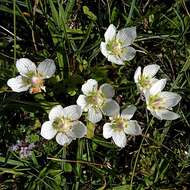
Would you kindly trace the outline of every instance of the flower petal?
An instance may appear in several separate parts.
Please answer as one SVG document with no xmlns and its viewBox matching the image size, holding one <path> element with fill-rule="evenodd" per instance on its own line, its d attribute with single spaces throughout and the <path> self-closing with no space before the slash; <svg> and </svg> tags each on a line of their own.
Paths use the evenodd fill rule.
<svg viewBox="0 0 190 190">
<path fill-rule="evenodd" d="M 101 42 L 100 47 L 101 53 L 106 57 L 108 57 L 109 54 L 106 47 L 107 44 L 105 42 Z"/>
<path fill-rule="evenodd" d="M 141 127 L 140 126 L 136 120 L 131 120 L 127 122 L 127 127 L 124 128 L 125 133 L 131 135 L 141 135 L 142 133 Z"/>
<path fill-rule="evenodd" d="M 129 61 L 133 59 L 134 58 L 136 54 L 136 50 L 132 47 L 125 47 L 123 50 L 123 52 L 121 56 L 121 59 L 125 61 Z"/>
<path fill-rule="evenodd" d="M 87 132 L 87 128 L 86 127 L 81 121 L 76 121 L 78 122 L 74 122 L 72 127 L 71 132 L 73 138 L 81 138 L 85 136 Z"/>
<path fill-rule="evenodd" d="M 103 137 L 107 139 L 111 137 L 112 137 L 113 129 L 112 128 L 112 124 L 110 123 L 105 123 L 103 127 Z"/>
<path fill-rule="evenodd" d="M 72 121 L 77 120 L 81 117 L 82 113 L 82 110 L 80 106 L 78 105 L 73 105 L 63 108 L 63 116 L 66 118 L 68 118 L 72 120 Z"/>
<path fill-rule="evenodd" d="M 7 85 L 15 92 L 20 92 L 27 91 L 31 85 L 26 83 L 26 81 L 24 81 L 22 76 L 18 75 L 20 76 L 18 76 L 14 78 L 12 78 L 7 81 Z"/>
<path fill-rule="evenodd" d="M 122 131 L 113 131 L 112 136 L 113 140 L 117 146 L 122 147 L 120 148 L 124 148 L 126 145 L 126 136 L 124 132 Z"/>
<path fill-rule="evenodd" d="M 106 98 L 112 98 L 114 96 L 115 92 L 115 91 L 111 85 L 106 83 L 104 83 L 104 84 L 100 86 L 99 90 L 103 93 Z"/>
<path fill-rule="evenodd" d="M 124 45 L 122 46 L 126 46 L 124 47 L 131 45 L 133 43 L 137 36 L 136 31 L 136 27 L 128 27 L 130 28 L 125 28 L 118 31 L 116 38 L 117 39 L 118 39 L 122 42 L 123 42 Z"/>
<path fill-rule="evenodd" d="M 49 115 L 49 120 L 51 121 L 53 121 L 57 118 L 65 116 L 64 115 L 64 110 L 62 106 L 60 105 L 56 105 L 58 106 L 55 106 L 50 110 Z"/>
<path fill-rule="evenodd" d="M 141 76 L 141 67 L 139 66 L 136 70 L 134 75 L 134 79 L 135 83 L 138 83 L 139 79 Z"/>
<path fill-rule="evenodd" d="M 173 107 L 177 105 L 181 99 L 181 96 L 176 93 L 170 92 L 164 91 L 166 92 L 161 92 L 160 96 L 163 98 L 164 98 L 164 103 L 167 108 L 169 108 Z"/>
<path fill-rule="evenodd" d="M 105 39 L 105 42 L 107 42 L 113 39 L 114 37 L 115 39 L 116 33 L 116 27 L 112 24 L 110 24 L 104 35 Z"/>
<path fill-rule="evenodd" d="M 91 92 L 93 91 L 97 91 L 98 86 L 98 82 L 96 80 L 92 79 L 88 79 L 82 86 L 82 92 L 86 95 L 87 95 Z"/>
<path fill-rule="evenodd" d="M 24 76 L 27 76 L 27 74 L 33 72 L 35 73 L 36 71 L 36 65 L 30 60 L 26 58 L 20 58 L 22 59 L 18 59 L 16 62 L 16 66 L 19 73 Z"/>
<path fill-rule="evenodd" d="M 124 63 L 122 59 L 116 56 L 112 55 L 108 55 L 108 61 L 109 61 L 116 64 L 120 65 L 124 65 Z"/>
<path fill-rule="evenodd" d="M 179 118 L 180 116 L 180 115 L 171 111 L 165 110 L 160 110 L 156 112 L 158 116 L 159 116 L 161 120 L 174 120 Z"/>
<path fill-rule="evenodd" d="M 137 109 L 136 106 L 132 105 L 129 106 L 121 112 L 121 117 L 123 118 L 127 118 L 125 119 L 130 120 L 133 116 Z"/>
<path fill-rule="evenodd" d="M 156 64 L 150 64 L 152 65 L 148 65 L 144 67 L 143 71 L 143 75 L 146 76 L 150 77 L 150 78 L 154 77 L 156 73 L 157 73 L 160 68 L 160 66 Z"/>
<path fill-rule="evenodd" d="M 149 91 L 151 95 L 156 95 L 156 94 L 161 92 L 165 86 L 166 84 L 166 79 L 162 79 L 160 80 L 159 80 L 153 84 L 153 85 L 150 89 Z"/>
<path fill-rule="evenodd" d="M 40 73 L 41 75 L 42 73 L 43 78 L 48 78 L 53 77 L 51 76 L 55 73 L 56 67 L 54 61 L 51 59 L 46 59 L 38 65 L 37 69 Z"/>
<path fill-rule="evenodd" d="M 72 139 L 72 138 L 67 136 L 63 133 L 59 133 L 56 135 L 56 139 L 57 143 L 63 146 L 65 145 L 69 145 L 71 143 Z"/>
<path fill-rule="evenodd" d="M 102 107 L 102 111 L 104 114 L 104 115 L 108 116 L 112 117 L 110 116 L 118 115 L 120 110 L 120 106 L 119 105 L 116 101 L 111 99 L 107 99 Z"/>
<path fill-rule="evenodd" d="M 52 123 L 51 121 L 47 121 L 43 123 L 41 129 L 41 136 L 48 140 L 51 139 L 56 135 L 57 131 L 57 130 L 53 128 Z"/>
<path fill-rule="evenodd" d="M 100 110 L 96 110 L 93 108 L 89 108 L 88 113 L 88 117 L 87 115 L 88 120 L 92 122 L 92 123 L 96 123 L 100 121 L 102 118 L 102 114 Z"/>
<path fill-rule="evenodd" d="M 82 110 L 87 106 L 87 97 L 84 95 L 79 95 L 79 96 L 76 102 L 78 103 L 76 104 L 80 106 Z"/>
</svg>

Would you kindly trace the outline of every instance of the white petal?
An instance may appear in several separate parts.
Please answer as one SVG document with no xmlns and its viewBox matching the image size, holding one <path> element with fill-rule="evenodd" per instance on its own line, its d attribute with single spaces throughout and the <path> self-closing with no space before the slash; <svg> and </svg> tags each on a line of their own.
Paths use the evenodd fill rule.
<svg viewBox="0 0 190 190">
<path fill-rule="evenodd" d="M 54 61 L 50 59 L 46 59 L 38 65 L 37 69 L 40 73 L 41 75 L 42 73 L 43 78 L 48 78 L 53 77 L 51 76 L 55 73 L 56 67 Z"/>
<path fill-rule="evenodd" d="M 109 54 L 106 47 L 107 44 L 105 42 L 101 42 L 100 47 L 100 49 L 102 53 L 105 57 L 108 57 Z"/>
<path fill-rule="evenodd" d="M 115 92 L 115 91 L 111 85 L 106 83 L 104 83 L 104 84 L 100 86 L 99 90 L 103 93 L 106 98 L 112 98 L 114 96 Z"/>
<path fill-rule="evenodd" d="M 31 85 L 26 83 L 23 79 L 23 77 L 21 76 L 17 76 L 17 77 L 9 79 L 7 82 L 7 85 L 15 92 L 20 92 L 27 91 Z"/>
<path fill-rule="evenodd" d="M 176 93 L 170 92 L 168 92 L 164 91 L 166 92 L 161 92 L 160 96 L 164 98 L 164 105 L 168 108 L 169 108 L 173 107 L 177 105 L 181 99 L 181 96 Z"/>
<path fill-rule="evenodd" d="M 124 118 L 125 118 L 129 120 L 132 118 L 137 109 L 136 106 L 132 105 L 129 106 L 121 112 L 121 117 Z"/>
<path fill-rule="evenodd" d="M 116 64 L 120 65 L 124 65 L 124 63 L 122 59 L 116 56 L 112 55 L 108 55 L 108 61 L 109 61 Z"/>
<path fill-rule="evenodd" d="M 81 117 L 82 113 L 82 110 L 80 106 L 78 105 L 73 105 L 63 108 L 63 116 L 66 118 L 68 118 L 72 120 L 72 121 L 77 120 Z"/>
<path fill-rule="evenodd" d="M 44 137 L 44 138 L 49 140 L 50 139 L 51 139 L 56 135 L 57 131 L 57 130 L 53 128 L 52 123 L 51 121 L 47 121 L 43 123 L 41 129 L 41 136 Z"/>
<path fill-rule="evenodd" d="M 64 115 L 63 107 L 60 105 L 58 105 L 54 107 L 50 110 L 49 115 L 49 120 L 52 121 L 53 121 L 57 118 L 65 116 Z"/>
<path fill-rule="evenodd" d="M 76 102 L 78 103 L 76 104 L 80 106 L 82 110 L 87 106 L 87 100 L 86 102 L 87 98 L 85 95 L 79 95 L 79 96 Z"/>
<path fill-rule="evenodd" d="M 78 122 L 74 122 L 71 130 L 72 136 L 74 138 L 81 138 L 85 136 L 87 132 L 87 128 L 86 127 L 81 121 L 76 121 Z"/>
<path fill-rule="evenodd" d="M 98 86 L 98 82 L 96 80 L 92 79 L 88 79 L 82 86 L 82 92 L 86 95 L 87 95 L 91 92 L 93 91 L 97 91 Z"/>
<path fill-rule="evenodd" d="M 124 132 L 122 131 L 113 131 L 112 136 L 113 140 L 117 146 L 122 147 L 120 148 L 124 148 L 126 145 L 126 136 Z"/>
<path fill-rule="evenodd" d="M 121 56 L 121 59 L 125 61 L 129 61 L 133 59 L 134 58 L 136 54 L 136 50 L 134 48 L 130 47 L 125 47 L 123 50 L 123 52 Z"/>
<path fill-rule="evenodd" d="M 16 62 L 16 65 L 17 69 L 21 75 L 26 76 L 27 76 L 27 74 L 32 72 L 36 72 L 36 65 L 30 60 L 26 58 L 20 58 L 22 59 L 18 59 Z"/>
<path fill-rule="evenodd" d="M 125 133 L 131 135 L 141 135 L 142 133 L 141 127 L 140 126 L 136 120 L 131 120 L 127 122 L 127 127 L 124 128 Z"/>
<path fill-rule="evenodd" d="M 165 86 L 166 84 L 166 79 L 163 79 L 159 80 L 155 83 L 153 85 L 150 89 L 150 91 L 149 91 L 151 95 L 156 95 L 156 94 L 161 92 Z"/>
<path fill-rule="evenodd" d="M 96 123 L 100 121 L 102 118 L 102 114 L 100 110 L 96 110 L 92 108 L 89 108 L 88 113 L 88 117 L 87 117 L 89 121 L 93 122 L 91 123 Z"/>
<path fill-rule="evenodd" d="M 143 70 L 143 75 L 146 76 L 150 77 L 150 78 L 154 77 L 156 73 L 157 73 L 160 68 L 160 66 L 156 64 L 150 64 L 152 65 L 145 66 Z"/>
<path fill-rule="evenodd" d="M 159 116 L 161 120 L 174 120 L 179 118 L 180 117 L 179 114 L 175 113 L 171 111 L 165 110 L 160 110 L 156 112 L 158 116 Z"/>
<path fill-rule="evenodd" d="M 105 123 L 103 127 L 103 137 L 107 139 L 111 137 L 112 137 L 113 129 L 112 128 L 112 124 L 110 123 Z"/>
<path fill-rule="evenodd" d="M 123 41 L 124 46 L 128 46 L 132 44 L 136 38 L 137 36 L 136 31 L 136 27 L 132 27 L 128 28 L 125 28 L 121 30 L 119 30 L 117 34 L 116 39 L 119 39 L 122 43 Z"/>
<path fill-rule="evenodd" d="M 134 79 L 135 83 L 138 83 L 139 81 L 140 76 L 141 78 L 141 67 L 139 66 L 136 70 L 134 75 Z"/>
<path fill-rule="evenodd" d="M 105 42 L 107 42 L 115 38 L 116 34 L 116 27 L 112 24 L 110 24 L 104 35 L 105 39 Z"/>
<path fill-rule="evenodd" d="M 56 140 L 58 144 L 62 145 L 62 146 L 70 144 L 72 140 L 72 138 L 67 136 L 63 133 L 58 133 L 56 136 Z"/>
<path fill-rule="evenodd" d="M 102 113 L 103 111 L 104 115 L 108 116 L 112 117 L 110 116 L 118 115 L 120 110 L 120 107 L 116 101 L 111 99 L 107 99 L 102 107 Z"/>
</svg>

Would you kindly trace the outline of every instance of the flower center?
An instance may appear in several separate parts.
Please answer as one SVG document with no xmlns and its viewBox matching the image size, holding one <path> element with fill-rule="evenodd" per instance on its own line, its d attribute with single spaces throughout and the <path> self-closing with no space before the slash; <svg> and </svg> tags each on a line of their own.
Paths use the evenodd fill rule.
<svg viewBox="0 0 190 190">
<path fill-rule="evenodd" d="M 102 93 L 100 92 L 91 92 L 87 98 L 87 100 L 88 104 L 92 106 L 93 108 L 98 109 L 102 106 L 104 102 L 104 98 Z"/>
<path fill-rule="evenodd" d="M 107 45 L 107 47 L 108 51 L 109 51 L 114 55 L 121 57 L 123 52 L 122 43 L 120 40 L 115 39 L 110 41 L 109 41 Z"/>
<path fill-rule="evenodd" d="M 164 99 L 159 96 L 161 95 L 157 94 L 156 95 L 150 96 L 148 102 L 148 107 L 150 107 L 150 108 L 155 110 L 159 110 L 164 108 Z"/>
<path fill-rule="evenodd" d="M 139 77 L 139 83 L 141 88 L 146 89 L 150 88 L 151 86 L 150 78 L 147 76 L 141 75 L 143 76 Z"/>
<path fill-rule="evenodd" d="M 61 117 L 62 118 L 57 118 L 53 123 L 53 127 L 58 131 L 64 133 L 65 133 L 69 132 L 72 126 L 72 121 L 71 120 L 67 118 Z"/>
<path fill-rule="evenodd" d="M 125 126 L 126 128 L 127 124 L 127 120 L 122 118 L 121 116 L 116 116 L 112 121 L 112 125 L 114 130 L 117 131 L 123 131 L 124 129 Z"/>
</svg>

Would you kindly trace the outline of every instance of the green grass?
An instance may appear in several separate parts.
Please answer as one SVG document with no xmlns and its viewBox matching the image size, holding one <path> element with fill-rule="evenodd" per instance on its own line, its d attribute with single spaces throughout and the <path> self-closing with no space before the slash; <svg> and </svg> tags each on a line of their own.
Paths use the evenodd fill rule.
<svg viewBox="0 0 190 190">
<path fill-rule="evenodd" d="M 190 185 L 190 125 L 189 121 L 190 89 L 190 15 L 189 2 L 184 0 L 168 1 L 164 0 L 158 1 L 140 1 L 136 0 L 126 1 L 111 0 L 107 1 L 88 1 L 76 0 L 58 1 L 54 0 L 16 1 L 1 0 L 0 7 L 1 26 L 0 31 L 0 138 L 0 189 L 24 189 L 33 190 L 54 189 L 59 190 L 63 189 L 84 190 L 88 189 L 139 190 L 149 189 L 156 190 L 188 189 Z M 103 121 L 95 125 L 88 124 L 88 137 L 74 141 L 68 147 L 62 147 L 56 143 L 55 139 L 48 141 L 40 136 L 41 124 L 48 119 L 48 111 L 55 105 L 60 104 L 64 106 L 76 104 L 76 100 L 81 91 L 81 86 L 88 78 L 94 78 L 101 84 L 106 82 L 112 84 L 117 92 L 115 98 L 122 108 L 130 104 L 135 104 L 138 109 L 135 117 L 143 128 L 143 135 L 136 137 L 128 137 L 127 147 L 120 149 L 113 144 L 111 140 L 105 140 L 102 135 L 102 129 Z M 167 78 L 168 82 L 166 89 L 179 93 L 182 97 L 180 105 L 175 107 L 175 111 L 181 115 L 180 119 L 171 122 L 158 120 L 154 118 L 146 111 L 144 103 L 138 99 L 139 97 L 133 78 L 134 72 L 138 66 L 144 66 L 155 63 L 161 66 L 161 70 L 158 74 L 160 78 Z M 48 92 L 31 96 L 28 92 L 22 93 L 13 93 L 7 85 L 7 80 L 17 75 L 15 59 L 26 57 L 38 63 L 48 57 L 54 60 L 57 68 L 55 76 L 46 82 Z M 100 42 L 104 40 L 104 33 L 111 22 L 120 29 L 127 26 L 137 26 L 137 32 L 138 36 L 134 44 L 135 48 L 144 52 L 138 52 L 135 58 L 124 66 L 117 66 L 107 61 L 100 52 Z M 25 145 L 32 143 L 36 144 L 29 158 L 21 158 L 18 151 L 12 151 L 11 148 L 19 140 Z"/>
</svg>

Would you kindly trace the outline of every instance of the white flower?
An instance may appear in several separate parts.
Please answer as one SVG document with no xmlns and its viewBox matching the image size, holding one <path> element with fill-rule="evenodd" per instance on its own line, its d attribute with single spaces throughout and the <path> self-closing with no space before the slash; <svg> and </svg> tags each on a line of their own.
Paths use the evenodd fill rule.
<svg viewBox="0 0 190 190">
<path fill-rule="evenodd" d="M 49 121 L 44 122 L 41 129 L 41 135 L 46 139 L 52 139 L 55 135 L 57 143 L 61 145 L 70 144 L 72 140 L 74 140 L 77 138 L 83 138 L 87 131 L 86 127 L 82 122 L 78 120 L 81 117 L 82 113 L 80 106 L 76 105 L 72 105 L 64 108 L 60 105 L 56 105 L 58 106 L 53 107 L 50 112 L 49 115 Z"/>
<path fill-rule="evenodd" d="M 146 91 L 146 90 L 150 89 L 153 84 L 159 80 L 154 77 L 160 68 L 160 66 L 156 64 L 152 64 L 144 67 L 143 72 L 141 72 L 141 67 L 139 66 L 136 70 L 134 76 L 134 80 L 137 85 L 137 86 L 141 92 L 145 93 Z"/>
<path fill-rule="evenodd" d="M 145 93 L 147 108 L 151 113 L 153 116 L 161 120 L 174 120 L 180 117 L 179 115 L 169 110 L 172 110 L 172 107 L 176 106 L 179 102 L 181 100 L 181 96 L 176 93 L 164 91 L 162 91 L 166 84 L 166 79 L 160 79 L 162 80 L 158 80 L 150 89 L 150 90 Z"/>
<path fill-rule="evenodd" d="M 29 90 L 31 94 L 41 92 L 41 90 L 44 90 L 45 92 L 44 79 L 50 78 L 55 73 L 56 67 L 54 61 L 50 59 L 46 59 L 38 65 L 38 67 L 30 60 L 26 58 L 22 58 L 17 60 L 16 65 L 17 69 L 20 74 L 20 75 L 14 78 L 12 78 L 7 81 L 7 85 L 14 91 L 17 92 L 21 92 Z"/>
<path fill-rule="evenodd" d="M 119 113 L 114 116 L 111 119 L 110 117 L 111 123 L 105 123 L 103 127 L 103 137 L 107 139 L 112 137 L 112 138 L 116 145 L 122 148 L 126 146 L 126 134 L 131 135 L 141 135 L 142 133 L 141 127 L 139 125 L 136 120 L 130 120 L 133 116 L 136 110 L 136 107 L 132 105 L 130 105 L 119 114 Z"/>
<path fill-rule="evenodd" d="M 111 24 L 106 31 L 104 35 L 105 39 L 105 42 L 101 42 L 100 47 L 100 49 L 102 53 L 110 62 L 120 65 L 124 65 L 124 61 L 129 61 L 131 60 L 135 57 L 136 51 L 134 48 L 130 47 L 130 46 L 134 41 L 137 35 L 136 34 L 136 27 L 125 28 L 120 30 L 117 33 L 116 31 L 116 27 L 112 24 Z"/>
<path fill-rule="evenodd" d="M 87 112 L 88 110 L 88 120 L 92 122 L 92 123 L 96 123 L 100 121 L 102 118 L 102 113 L 108 116 L 111 116 L 115 114 L 119 110 L 119 106 L 117 102 L 111 99 L 114 96 L 115 92 L 112 86 L 106 83 L 100 86 L 98 90 L 98 85 L 97 81 L 93 79 L 89 79 L 86 83 L 82 85 L 82 89 L 81 89 L 84 95 L 79 95 L 78 100 L 77 98 L 77 103 L 83 110 Z"/>
</svg>

